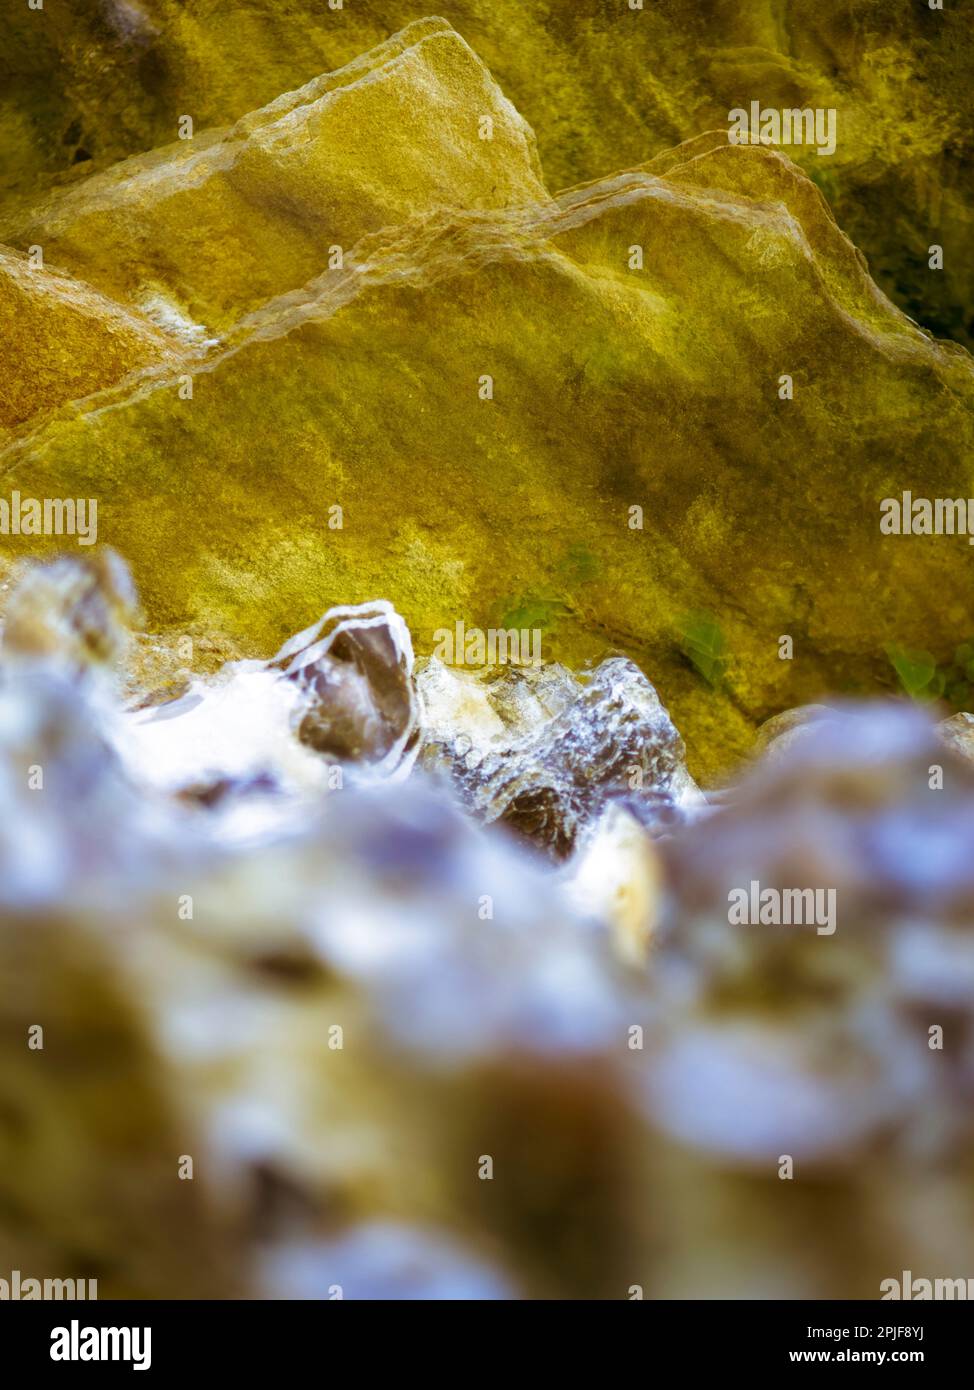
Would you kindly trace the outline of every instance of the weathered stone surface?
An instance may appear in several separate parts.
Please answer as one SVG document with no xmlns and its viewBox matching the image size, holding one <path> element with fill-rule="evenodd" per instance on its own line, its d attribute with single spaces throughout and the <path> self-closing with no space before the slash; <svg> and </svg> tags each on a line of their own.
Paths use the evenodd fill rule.
<svg viewBox="0 0 974 1390">
<path fill-rule="evenodd" d="M 0 437 L 34 417 L 118 382 L 128 374 L 155 364 L 175 365 L 179 358 L 178 344 L 144 317 L 129 311 L 68 276 L 45 269 L 33 269 L 26 258 L 0 246 L 0 335 L 3 369 L 0 373 Z"/>
<path fill-rule="evenodd" d="M 966 547 L 948 537 L 882 537 L 878 502 L 903 486 L 928 495 L 969 495 L 974 366 L 962 350 L 931 341 L 881 296 L 813 186 L 779 153 L 701 138 L 655 165 L 663 172 L 629 171 L 532 208 L 471 214 L 440 213 L 362 241 L 345 265 L 254 313 L 191 371 L 193 400 L 182 399 L 176 377 L 102 395 L 93 408 L 35 431 L 0 455 L 6 485 L 48 495 L 99 495 L 102 535 L 130 558 L 152 628 L 228 639 L 261 656 L 327 606 L 385 595 L 403 615 L 422 654 L 437 629 L 461 617 L 472 625 L 541 627 L 547 656 L 575 666 L 616 647 L 649 668 L 688 743 L 692 768 L 707 774 L 750 746 L 754 722 L 836 685 L 866 689 L 890 678 L 884 640 L 948 650 L 973 627 Z M 686 657 L 680 626 L 689 610 L 708 612 L 727 645 L 726 671 L 712 689 Z M 780 633 L 791 633 L 801 660 L 778 660 Z M 777 398 L 781 373 L 794 377 L 794 400 Z M 328 529 L 327 508 L 343 507 L 344 529 Z M 631 506 L 644 508 L 644 531 L 630 529 Z M 629 270 L 631 246 L 643 247 L 644 269 Z M 493 399 L 483 399 L 483 376 L 493 377 Z"/>
<path fill-rule="evenodd" d="M 271 297 L 298 288 L 328 265 L 335 248 L 349 250 L 363 235 L 439 207 L 490 208 L 545 198 L 532 132 L 498 88 L 483 63 L 446 23 L 434 19 L 419 21 L 339 71 L 324 74 L 224 130 L 203 130 L 188 139 L 127 161 L 0 220 L 0 237 L 19 247 L 42 244 L 47 262 L 65 267 L 99 289 L 187 327 L 223 328 Z M 480 121 L 490 120 L 490 139 L 481 138 Z"/>
<path fill-rule="evenodd" d="M 554 0 L 542 6 L 514 0 L 445 0 L 437 8 L 480 54 L 537 133 L 549 184 L 556 188 L 639 162 L 710 127 L 726 124 L 728 111 L 756 99 L 768 107 L 835 107 L 839 121 L 836 153 L 824 158 L 802 147 L 792 151 L 827 195 L 841 223 L 867 254 L 879 283 L 907 312 L 942 335 L 970 342 L 974 268 L 966 250 L 972 232 L 971 35 L 964 5 L 886 4 L 865 0 L 751 0 L 745 5 L 703 0 L 689 9 L 683 0 L 654 0 L 636 12 L 622 0 Z M 181 115 L 192 114 L 197 130 L 226 124 L 362 54 L 418 15 L 414 0 L 348 0 L 340 10 L 288 0 L 121 0 L 63 11 L 30 12 L 20 0 L 3 0 L 5 43 L 0 58 L 0 139 L 7 155 L 4 183 L 27 191 L 55 170 L 77 179 L 93 166 L 173 141 Z M 929 244 L 945 246 L 944 270 L 928 269 Z"/>
</svg>

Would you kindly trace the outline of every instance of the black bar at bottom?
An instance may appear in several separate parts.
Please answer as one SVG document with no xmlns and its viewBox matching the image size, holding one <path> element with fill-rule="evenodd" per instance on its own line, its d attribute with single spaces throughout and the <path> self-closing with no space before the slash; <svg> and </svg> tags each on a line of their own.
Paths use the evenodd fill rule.
<svg viewBox="0 0 974 1390">
<path fill-rule="evenodd" d="M 520 1363 L 541 1360 L 547 1373 L 563 1365 L 578 1372 L 579 1348 L 638 1361 L 646 1372 L 674 1363 L 685 1370 L 768 1368 L 777 1371 L 800 1365 L 949 1368 L 965 1354 L 972 1330 L 967 1302 L 826 1302 L 458 1303 L 348 1302 L 0 1302 L 0 1348 L 6 1385 L 38 1372 L 62 1375 L 142 1372 L 166 1381 L 196 1367 L 241 1375 L 302 1373 L 317 1362 L 322 1377 L 340 1367 L 334 1358 L 344 1350 L 371 1371 L 387 1354 L 396 1373 L 453 1366 L 455 1375 L 482 1383 L 494 1357 L 501 1375 Z M 472 1361 L 464 1368 L 455 1358 L 464 1345 Z"/>
</svg>

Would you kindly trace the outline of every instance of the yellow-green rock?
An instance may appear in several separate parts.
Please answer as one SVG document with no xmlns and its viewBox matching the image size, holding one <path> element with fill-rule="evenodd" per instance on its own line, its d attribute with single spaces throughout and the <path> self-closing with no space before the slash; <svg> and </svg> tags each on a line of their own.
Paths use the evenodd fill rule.
<svg viewBox="0 0 974 1390">
<path fill-rule="evenodd" d="M 620 648 L 650 672 L 688 743 L 691 768 L 706 775 L 748 744 L 756 721 L 833 688 L 868 688 L 889 676 L 884 641 L 948 650 L 974 626 L 964 538 L 880 536 L 880 501 L 905 489 L 929 496 L 969 496 L 974 367 L 964 350 L 934 342 L 884 299 L 812 183 L 779 152 L 734 146 L 717 131 L 645 166 L 519 209 L 435 212 L 366 239 L 334 269 L 248 315 L 200 361 L 49 422 L 2 454 L 5 484 L 35 496 L 98 496 L 101 537 L 129 558 L 153 628 L 227 639 L 263 656 L 330 604 L 386 597 L 405 615 L 421 653 L 458 618 L 473 626 L 543 628 L 543 657 L 578 662 Z M 701 666 L 699 614 L 726 654 Z M 791 635 L 799 660 L 779 660 L 781 635 Z M 781 399 L 782 377 L 792 378 L 793 399 Z M 191 221 L 195 188 L 181 195 Z"/>
<path fill-rule="evenodd" d="M 41 245 L 50 264 L 62 265 L 107 293 L 181 320 L 221 328 L 272 296 L 299 287 L 367 233 L 438 207 L 502 207 L 546 197 L 531 131 L 496 86 L 482 62 L 449 26 L 436 19 L 421 21 L 338 72 L 326 74 L 224 130 L 205 131 L 149 155 L 132 159 L 0 221 L 0 239 L 20 247 Z"/>
<path fill-rule="evenodd" d="M 879 283 L 904 309 L 939 334 L 970 342 L 974 266 L 968 250 L 974 224 L 974 104 L 971 81 L 974 41 L 967 4 L 952 0 L 934 11 L 924 1 L 849 0 L 646 0 L 638 11 L 623 0 L 443 0 L 436 7 L 486 62 L 502 87 L 537 132 L 549 186 L 558 188 L 640 162 L 712 126 L 726 126 L 728 111 L 756 99 L 771 107 L 832 107 L 838 114 L 838 144 L 831 158 L 798 147 L 796 157 L 828 195 L 840 222 L 866 254 Z M 343 0 L 341 8 L 295 0 L 192 0 L 48 0 L 43 11 L 30 11 L 24 0 L 0 0 L 4 39 L 0 52 L 0 187 L 31 196 L 52 177 L 83 180 L 87 170 L 176 140 L 181 116 L 192 115 L 197 131 L 227 124 L 349 61 L 429 12 L 421 0 Z M 927 265 L 931 243 L 946 250 L 942 272 Z"/>
<path fill-rule="evenodd" d="M 117 382 L 136 369 L 178 361 L 177 345 L 151 323 L 64 274 L 33 267 L 27 258 L 0 247 L 0 342 L 2 346 L 2 370 L 0 374 L 0 438 L 32 417 Z"/>
</svg>

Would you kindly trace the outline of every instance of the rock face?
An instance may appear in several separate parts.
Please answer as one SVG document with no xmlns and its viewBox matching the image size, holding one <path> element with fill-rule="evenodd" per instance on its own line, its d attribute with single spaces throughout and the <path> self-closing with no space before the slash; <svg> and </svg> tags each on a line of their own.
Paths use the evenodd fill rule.
<svg viewBox="0 0 974 1390">
<path fill-rule="evenodd" d="M 973 626 L 965 549 L 948 538 L 881 536 L 879 502 L 888 494 L 969 495 L 974 365 L 959 349 L 933 342 L 882 298 L 812 184 L 778 152 L 729 145 L 721 134 L 700 137 L 652 164 L 520 209 L 435 212 L 362 240 L 337 268 L 241 319 L 228 337 L 170 375 L 107 391 L 76 413 L 29 429 L 0 455 L 7 485 L 33 495 L 101 497 L 101 534 L 130 558 L 152 629 L 227 639 L 261 655 L 326 607 L 383 593 L 403 615 L 424 654 L 436 630 L 460 618 L 486 629 L 527 618 L 544 633 L 546 656 L 575 666 L 616 646 L 650 667 L 689 744 L 692 766 L 707 773 L 749 744 L 753 722 L 839 682 L 865 689 L 888 674 L 883 641 L 949 649 Z M 715 693 L 686 659 L 680 629 L 688 611 L 707 612 L 733 657 Z M 179 191 L 186 223 L 211 220 L 206 182 Z M 779 661 L 779 634 L 789 633 L 802 660 Z M 448 41 L 438 29 L 403 55 Z M 395 80 L 382 68 L 361 99 Z M 274 124 L 264 115 L 243 126 L 259 134 Z M 792 378 L 793 399 L 779 398 L 781 376 Z M 325 99 L 325 116 L 356 84 Z M 471 160 L 485 146 L 470 125 Z"/>
<path fill-rule="evenodd" d="M 194 324 L 221 330 L 271 297 L 300 287 L 366 234 L 445 205 L 463 208 L 502 207 L 546 197 L 531 130 L 501 93 L 481 61 L 445 21 L 421 20 L 341 70 L 319 77 L 224 130 L 207 130 L 94 176 L 0 222 L 0 239 L 19 247 L 42 244 L 46 258 L 121 300 Z M 480 122 L 489 121 L 490 140 L 479 137 Z"/>
<path fill-rule="evenodd" d="M 180 357 L 179 345 L 147 319 L 94 292 L 89 285 L 75 281 L 63 274 L 31 266 L 28 259 L 0 248 L 0 331 L 3 343 L 3 373 L 0 379 L 0 441 L 11 430 L 38 415 L 112 385 L 140 369 L 160 365 L 174 366 Z"/>
<path fill-rule="evenodd" d="M 729 110 L 759 99 L 765 107 L 834 108 L 838 119 L 836 151 L 827 158 L 801 147 L 795 155 L 824 189 L 842 224 L 865 251 L 884 290 L 935 333 L 971 342 L 972 265 L 965 251 L 971 224 L 971 37 L 964 6 L 849 4 L 844 0 L 757 0 L 743 6 L 705 0 L 690 9 L 680 0 L 654 0 L 638 10 L 603 0 L 555 0 L 541 7 L 514 0 L 446 0 L 437 8 L 487 62 L 508 95 L 537 131 L 548 181 L 556 188 L 635 164 L 712 126 L 725 125 Z M 349 0 L 339 9 L 280 0 L 226 0 L 217 7 L 200 0 L 117 0 L 57 16 L 3 0 L 4 50 L 0 57 L 0 140 L 8 152 L 3 182 L 26 192 L 55 171 L 77 179 L 90 168 L 174 141 L 181 116 L 191 114 L 197 130 L 224 126 L 354 59 L 417 17 L 412 0 Z M 929 270 L 930 243 L 946 248 L 943 271 Z"/>
</svg>

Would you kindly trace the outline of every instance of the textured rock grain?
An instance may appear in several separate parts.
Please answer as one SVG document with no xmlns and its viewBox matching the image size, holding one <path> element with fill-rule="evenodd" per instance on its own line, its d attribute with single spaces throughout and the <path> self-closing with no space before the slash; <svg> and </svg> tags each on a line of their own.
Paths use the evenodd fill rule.
<svg viewBox="0 0 974 1390">
<path fill-rule="evenodd" d="M 776 709 L 805 702 L 840 684 L 865 691 L 888 679 L 884 641 L 948 651 L 972 628 L 968 549 L 951 537 L 881 537 L 879 501 L 907 487 L 918 495 L 971 496 L 974 366 L 962 349 L 932 341 L 882 297 L 814 186 L 783 155 L 703 136 L 655 163 L 517 210 L 436 213 L 362 240 L 344 263 L 249 315 L 189 373 L 194 396 L 185 400 L 177 374 L 101 394 L 91 407 L 28 432 L 0 454 L 7 487 L 102 497 L 102 534 L 131 560 L 152 628 L 227 640 L 261 655 L 328 606 L 384 595 L 401 611 L 424 654 L 436 630 L 462 616 L 472 626 L 541 626 L 547 657 L 575 666 L 616 647 L 650 669 L 690 748 L 691 766 L 707 774 L 749 746 L 754 725 Z M 679 633 L 687 610 L 709 612 L 731 654 L 725 681 L 710 690 L 684 656 Z M 780 633 L 790 633 L 802 660 L 778 660 Z M 780 374 L 793 376 L 794 400 L 778 399 Z M 343 530 L 327 529 L 328 507 L 343 507 Z M 644 530 L 629 529 L 632 505 L 644 508 Z M 632 246 L 643 248 L 643 269 L 629 269 Z"/>
</svg>

